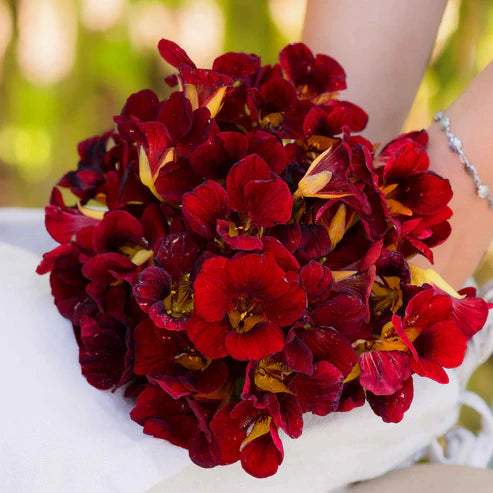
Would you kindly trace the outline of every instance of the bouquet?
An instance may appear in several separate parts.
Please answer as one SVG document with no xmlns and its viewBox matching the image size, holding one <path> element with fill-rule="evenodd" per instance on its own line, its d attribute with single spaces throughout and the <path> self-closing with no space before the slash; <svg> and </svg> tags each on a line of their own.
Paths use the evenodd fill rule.
<svg viewBox="0 0 493 493">
<path fill-rule="evenodd" d="M 161 40 L 158 51 L 179 73 L 164 79 L 175 91 L 162 102 L 150 89 L 130 95 L 112 130 L 80 143 L 78 169 L 65 174 L 54 188 L 46 212 L 46 230 L 61 245 L 44 255 L 37 273 L 49 273 L 54 302 L 62 315 L 72 320 L 83 376 L 99 390 L 125 388 L 125 397 L 136 401 L 130 416 L 146 433 L 187 449 L 193 462 L 205 468 L 240 461 L 245 472 L 260 478 L 275 474 L 283 459 L 282 435 L 297 439 L 302 433 L 304 412 L 323 416 L 368 404 L 386 422 L 399 422 L 413 400 L 413 374 L 447 384 L 447 369 L 461 365 L 468 341 L 485 323 L 489 306 L 470 288 L 457 292 L 433 270 L 420 268 L 410 261 L 419 254 L 433 261 L 432 248 L 449 237 L 452 193 L 449 181 L 430 171 L 425 130 L 402 134 L 380 150 L 358 133 L 364 129 L 369 118 L 361 108 L 337 96 L 346 87 L 344 70 L 332 57 L 313 53 L 302 43 L 285 46 L 276 65 L 262 65 L 258 55 L 229 52 L 215 59 L 211 70 L 197 68 L 184 50 L 169 40 Z"/>
</svg>

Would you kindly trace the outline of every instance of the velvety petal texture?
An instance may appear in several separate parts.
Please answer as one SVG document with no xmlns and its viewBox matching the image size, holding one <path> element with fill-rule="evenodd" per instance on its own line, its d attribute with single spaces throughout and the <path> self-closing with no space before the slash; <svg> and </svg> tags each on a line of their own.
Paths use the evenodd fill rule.
<svg viewBox="0 0 493 493">
<path fill-rule="evenodd" d="M 347 86 L 342 66 L 327 54 L 315 54 L 301 42 L 283 47 L 276 62 L 265 64 L 257 54 L 230 52 L 218 56 L 209 68 L 197 66 L 184 49 L 171 40 L 161 39 L 157 51 L 174 72 L 163 80 L 173 91 L 142 90 L 130 95 L 108 131 L 80 142 L 76 166 L 61 177 L 52 190 L 45 212 L 46 230 L 59 245 L 44 255 L 36 272 L 48 275 L 55 306 L 72 323 L 82 375 L 97 390 L 120 390 L 134 407 L 129 416 L 146 434 L 185 448 L 195 465 L 208 468 L 240 462 L 246 474 L 262 479 L 275 474 L 283 460 L 283 441 L 301 437 L 307 413 L 323 416 L 368 405 L 384 422 L 398 423 L 413 404 L 413 381 L 422 377 L 447 384 L 447 369 L 461 365 L 470 339 L 484 326 L 490 306 L 469 287 L 457 292 L 432 269 L 422 269 L 412 262 L 417 254 L 433 262 L 433 249 L 451 234 L 451 183 L 436 173 L 427 153 L 428 135 L 425 130 L 404 133 L 382 147 L 362 136 L 370 115 L 340 94 Z"/>
</svg>

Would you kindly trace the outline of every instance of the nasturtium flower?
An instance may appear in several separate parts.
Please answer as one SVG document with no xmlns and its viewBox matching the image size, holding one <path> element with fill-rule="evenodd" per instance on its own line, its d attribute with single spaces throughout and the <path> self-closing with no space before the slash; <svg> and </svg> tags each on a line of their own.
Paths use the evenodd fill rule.
<svg viewBox="0 0 493 493">
<path fill-rule="evenodd" d="M 306 295 L 297 280 L 289 280 L 272 256 L 266 255 L 249 254 L 231 259 L 219 257 L 208 260 L 204 263 L 194 283 L 194 313 L 187 326 L 189 336 L 199 350 L 208 357 L 215 358 L 229 355 L 238 360 L 260 359 L 282 350 L 284 346 L 285 335 L 281 327 L 287 327 L 296 322 L 306 307 Z"/>
<path fill-rule="evenodd" d="M 432 269 L 421 269 L 409 261 L 417 254 L 433 259 L 432 249 L 450 235 L 450 183 L 429 169 L 426 131 L 410 132 L 394 139 L 380 150 L 361 135 L 369 118 L 363 109 L 338 97 L 346 85 L 345 71 L 334 59 L 322 54 L 315 55 L 302 42 L 289 45 L 280 52 L 279 62 L 266 66 L 256 54 L 227 52 L 214 60 L 211 69 L 198 67 L 178 44 L 164 38 L 157 46 L 162 57 L 178 71 L 164 80 L 175 91 L 165 98 L 148 89 L 129 95 L 111 130 L 80 143 L 77 169 L 66 173 L 53 188 L 46 211 L 46 230 L 59 245 L 44 256 L 36 272 L 50 274 L 51 289 L 58 311 L 72 322 L 83 377 L 95 388 L 115 390 L 124 386 L 125 397 L 136 402 L 130 416 L 148 434 L 187 449 L 193 463 L 206 468 L 240 462 L 246 473 L 261 479 L 275 474 L 284 457 L 281 436 L 300 437 L 306 412 L 322 416 L 363 406 L 365 401 L 384 422 L 399 422 L 413 402 L 413 378 L 426 377 L 444 384 L 448 381 L 447 369 L 461 365 L 468 340 L 483 327 L 490 307 L 471 287 L 456 291 Z"/>
</svg>

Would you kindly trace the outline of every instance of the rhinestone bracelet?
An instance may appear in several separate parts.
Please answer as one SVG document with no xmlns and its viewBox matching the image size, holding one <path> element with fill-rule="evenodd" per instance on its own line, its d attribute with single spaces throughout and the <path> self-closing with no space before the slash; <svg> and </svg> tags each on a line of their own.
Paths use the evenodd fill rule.
<svg viewBox="0 0 493 493">
<path fill-rule="evenodd" d="M 451 150 L 457 154 L 464 166 L 465 172 L 472 177 L 476 188 L 477 194 L 479 197 L 488 201 L 490 209 L 493 209 L 493 197 L 489 195 L 489 186 L 481 182 L 477 169 L 468 159 L 465 155 L 462 148 L 462 141 L 451 132 L 450 127 L 450 118 L 442 111 L 438 111 L 434 116 L 434 120 L 438 122 L 441 130 L 445 132 L 448 140 L 448 145 Z"/>
</svg>

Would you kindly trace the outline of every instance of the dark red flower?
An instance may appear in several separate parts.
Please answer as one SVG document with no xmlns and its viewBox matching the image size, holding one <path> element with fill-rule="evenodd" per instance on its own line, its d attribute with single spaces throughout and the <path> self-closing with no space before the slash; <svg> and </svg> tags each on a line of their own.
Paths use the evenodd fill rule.
<svg viewBox="0 0 493 493">
<path fill-rule="evenodd" d="M 428 377 L 441 383 L 448 383 L 449 379 L 443 368 L 455 368 L 462 363 L 467 346 L 467 339 L 451 318 L 450 312 L 451 302 L 447 296 L 439 295 L 434 295 L 433 290 L 424 290 L 411 299 L 406 309 L 406 316 L 402 319 L 397 315 L 392 316 L 392 321 L 394 328 L 411 352 L 412 356 L 410 363 L 412 370 L 419 375 Z"/>
<path fill-rule="evenodd" d="M 425 131 L 417 133 L 404 134 L 388 144 L 382 151 L 381 156 L 385 161 L 385 165 L 377 169 L 380 187 L 385 195 L 388 208 L 394 220 L 394 224 L 397 229 L 397 237 L 391 235 L 389 240 L 402 246 L 404 253 L 408 256 L 416 252 L 423 253 L 430 261 L 434 260 L 430 248 L 439 244 L 445 240 L 451 232 L 447 220 L 453 214 L 447 205 L 452 196 L 452 192 L 449 181 L 428 170 L 429 160 L 425 147 L 427 143 L 427 136 Z"/>
<path fill-rule="evenodd" d="M 301 314 L 306 305 L 306 297 L 304 291 L 296 281 L 287 281 L 285 273 L 270 255 L 256 255 L 251 254 L 230 259 L 219 257 L 205 262 L 194 284 L 195 303 L 194 315 L 187 327 L 188 334 L 199 350 L 211 358 L 223 357 L 226 353 L 240 360 L 261 359 L 281 350 L 284 345 L 284 334 L 281 328 L 293 324 Z M 216 341 L 222 341 L 221 345 L 217 346 Z"/>
<path fill-rule="evenodd" d="M 242 401 L 235 406 L 230 414 L 231 418 L 253 426 L 240 446 L 240 458 L 243 469 L 254 477 L 261 478 L 272 476 L 277 470 L 283 459 L 284 454 L 281 440 L 280 440 L 277 428 L 273 422 L 271 417 L 262 410 L 256 409 L 250 401 Z"/>
<path fill-rule="evenodd" d="M 307 114 L 303 122 L 303 130 L 305 137 L 320 136 L 331 137 L 341 133 L 344 127 L 348 127 L 352 131 L 357 132 L 363 130 L 366 126 L 368 119 L 368 115 L 359 107 L 349 102 L 334 100 L 330 100 L 322 106 L 314 106 Z"/>
<path fill-rule="evenodd" d="M 298 399 L 290 386 L 293 381 L 294 371 L 277 358 L 272 357 L 256 361 L 250 361 L 247 366 L 245 383 L 241 396 L 246 401 L 252 401 L 257 409 L 266 409 L 276 425 L 283 429 L 290 437 L 297 438 L 301 435 L 303 426 L 303 409 Z"/>
<path fill-rule="evenodd" d="M 367 390 L 366 397 L 371 407 L 375 414 L 381 417 L 384 422 L 393 423 L 397 423 L 401 421 L 405 413 L 409 408 L 413 398 L 414 390 L 412 377 L 408 377 L 404 382 L 402 387 L 392 395 L 376 395 Z"/>
<path fill-rule="evenodd" d="M 103 315 L 96 318 L 85 316 L 81 319 L 80 330 L 80 342 L 79 359 L 83 374 L 91 385 L 99 389 L 111 389 L 120 383 L 125 369 L 125 357 L 127 349 L 125 342 L 127 329 L 111 317 Z"/>
<path fill-rule="evenodd" d="M 183 233 L 174 233 L 164 237 L 154 258 L 156 264 L 145 269 L 140 273 L 133 286 L 133 293 L 137 302 L 143 311 L 147 313 L 153 322 L 159 327 L 169 330 L 184 330 L 191 314 L 193 309 L 192 286 L 192 272 L 200 251 L 200 247 L 195 240 L 193 233 L 187 232 Z"/>
<path fill-rule="evenodd" d="M 289 189 L 284 181 L 272 176 L 272 171 L 264 160 L 256 155 L 250 155 L 235 164 L 228 173 L 226 184 L 226 190 L 214 181 L 209 180 L 184 196 L 183 203 L 183 213 L 189 225 L 194 231 L 208 239 L 212 239 L 216 234 L 233 249 L 250 250 L 262 249 L 262 242 L 260 238 L 263 228 L 287 222 L 290 217 L 293 201 Z"/>
<path fill-rule="evenodd" d="M 307 375 L 300 373 L 296 374 L 291 384 L 300 403 L 304 412 L 310 411 L 317 415 L 323 416 L 329 413 L 337 410 L 342 391 L 344 377 L 337 367 L 326 361 L 320 361 L 314 365 L 314 370 L 312 375 Z"/>
<path fill-rule="evenodd" d="M 71 192 L 75 195 L 82 201 L 86 201 L 94 197 L 99 186 L 104 182 L 104 178 L 106 147 L 113 133 L 111 130 L 100 136 L 96 136 L 85 140 L 78 145 L 78 151 L 80 159 L 76 171 L 71 171 L 64 175 L 57 184 L 62 187 L 70 188 Z"/>
<path fill-rule="evenodd" d="M 286 76 L 296 87 L 300 98 L 313 98 L 323 94 L 342 90 L 346 88 L 345 73 L 341 66 L 333 59 L 325 55 L 318 54 L 315 58 L 307 46 L 301 43 L 296 43 L 287 46 L 280 53 L 279 57 L 281 66 Z"/>
<path fill-rule="evenodd" d="M 160 55 L 178 71 L 164 80 L 177 89 L 164 101 L 149 89 L 130 94 L 111 131 L 80 143 L 78 169 L 66 174 L 54 188 L 46 212 L 46 229 L 61 245 L 45 255 L 36 272 L 48 273 L 56 306 L 73 324 L 83 376 L 96 388 L 114 390 L 125 385 L 124 397 L 137 400 L 130 417 L 149 434 L 188 449 L 192 462 L 206 468 L 240 461 L 245 472 L 260 479 L 275 474 L 284 457 L 278 430 L 295 439 L 302 434 L 304 412 L 324 416 L 333 412 L 346 412 L 367 403 L 384 422 L 399 422 L 412 403 L 414 373 L 444 383 L 449 380 L 445 370 L 461 364 L 468 340 L 484 325 L 490 306 L 468 288 L 457 292 L 435 273 L 407 262 L 417 252 L 432 260 L 432 249 L 450 235 L 450 183 L 429 170 L 426 131 L 402 134 L 376 154 L 376 147 L 362 136 L 350 133 L 363 131 L 369 116 L 352 102 L 336 99 L 346 86 L 344 69 L 332 58 L 314 54 L 301 42 L 283 48 L 278 63 L 264 66 L 255 54 L 227 53 L 215 59 L 211 70 L 197 67 L 184 50 L 169 39 L 159 42 Z"/>
<path fill-rule="evenodd" d="M 80 260 L 80 250 L 74 242 L 69 244 L 61 245 L 49 252 L 43 255 L 43 259 L 36 271 L 39 274 L 44 274 L 51 271 L 50 280 L 51 290 L 55 304 L 62 316 L 72 318 L 75 307 L 87 297 L 86 291 L 86 287 L 89 281 L 83 275 L 81 271 L 82 264 Z"/>
<path fill-rule="evenodd" d="M 173 444 L 184 448 L 188 448 L 191 438 L 197 430 L 198 423 L 185 398 L 174 399 L 166 392 L 156 386 L 148 386 L 145 390 L 140 393 L 137 399 L 136 405 L 130 414 L 131 419 L 144 427 L 144 433 L 150 435 L 166 440 Z"/>
<path fill-rule="evenodd" d="M 410 377 L 411 373 L 409 353 L 400 351 L 370 351 L 362 353 L 359 357 L 358 361 L 361 372 L 359 379 L 361 386 L 376 395 L 381 396 L 387 396 L 393 394 L 403 387 L 404 381 Z"/>
</svg>

